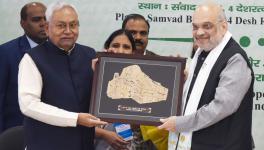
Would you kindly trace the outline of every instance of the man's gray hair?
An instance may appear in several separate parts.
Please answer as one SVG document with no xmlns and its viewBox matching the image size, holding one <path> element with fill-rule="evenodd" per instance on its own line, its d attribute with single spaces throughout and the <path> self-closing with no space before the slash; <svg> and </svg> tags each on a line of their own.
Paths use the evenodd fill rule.
<svg viewBox="0 0 264 150">
<path fill-rule="evenodd" d="M 223 9 L 222 5 L 219 6 L 220 8 L 218 16 L 218 20 L 221 21 L 227 21 L 227 20 L 224 8 Z"/>
<path fill-rule="evenodd" d="M 48 6 L 46 11 L 45 14 L 47 22 L 48 22 L 50 21 L 52 16 L 55 11 L 63 8 L 64 7 L 69 7 L 71 8 L 78 14 L 76 9 L 74 5 L 66 3 L 66 2 L 59 1 L 54 3 L 53 3 Z"/>
<path fill-rule="evenodd" d="M 206 1 L 196 7 L 196 9 L 197 9 L 204 6 L 214 8 L 214 10 L 216 10 L 218 15 L 217 17 L 218 21 L 227 21 L 227 20 L 224 8 L 223 7 L 223 6 L 217 3 L 215 2 L 217 1 L 211 0 L 206 0 Z"/>
</svg>

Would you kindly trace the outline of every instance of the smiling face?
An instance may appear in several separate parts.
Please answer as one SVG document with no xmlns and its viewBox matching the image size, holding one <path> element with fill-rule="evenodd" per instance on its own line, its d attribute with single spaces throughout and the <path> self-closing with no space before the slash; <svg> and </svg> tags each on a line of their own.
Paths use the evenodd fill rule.
<svg viewBox="0 0 264 150">
<path fill-rule="evenodd" d="M 121 35 L 116 36 L 110 44 L 108 51 L 109 52 L 117 53 L 132 54 L 133 50 L 132 49 L 132 45 L 128 38 L 125 34 L 121 34 Z"/>
<path fill-rule="evenodd" d="M 197 45 L 202 49 L 206 51 L 209 51 L 216 47 L 222 40 L 227 30 L 227 23 L 225 19 L 221 19 L 220 15 L 221 11 L 222 11 L 220 6 L 216 5 L 207 5 L 198 7 L 193 16 L 193 31 L 192 31 L 194 39 Z"/>
<path fill-rule="evenodd" d="M 73 48 L 74 45 L 77 40 L 79 33 L 79 25 L 78 16 L 74 9 L 68 6 L 66 6 L 58 10 L 55 10 L 50 20 L 50 21 L 46 27 L 46 31 L 49 37 L 49 38 L 52 42 L 54 44 L 58 47 L 63 49 L 67 51 Z"/>
</svg>

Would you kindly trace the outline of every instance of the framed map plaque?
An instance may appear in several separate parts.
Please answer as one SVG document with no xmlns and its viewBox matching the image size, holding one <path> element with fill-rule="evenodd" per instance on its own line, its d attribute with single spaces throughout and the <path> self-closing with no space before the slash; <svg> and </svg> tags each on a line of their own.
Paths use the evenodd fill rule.
<svg viewBox="0 0 264 150">
<path fill-rule="evenodd" d="M 184 71 L 186 60 L 185 58 L 174 57 L 154 56 L 131 55 L 121 54 L 117 54 L 98 52 L 98 61 L 95 68 L 91 101 L 90 106 L 90 113 L 98 117 L 102 120 L 109 122 L 115 122 L 150 125 L 157 125 L 161 124 L 160 119 L 179 114 L 180 112 L 182 92 L 184 77 Z"/>
</svg>

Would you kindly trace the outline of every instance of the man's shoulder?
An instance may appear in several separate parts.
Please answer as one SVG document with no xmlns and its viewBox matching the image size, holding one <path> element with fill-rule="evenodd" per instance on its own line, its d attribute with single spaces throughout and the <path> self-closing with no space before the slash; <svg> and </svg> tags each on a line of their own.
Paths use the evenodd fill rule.
<svg viewBox="0 0 264 150">
<path fill-rule="evenodd" d="M 84 49 L 91 50 L 95 51 L 94 48 L 84 45 L 77 43 L 76 42 L 76 47 L 81 48 L 79 49 Z"/>
<path fill-rule="evenodd" d="M 157 55 L 157 54 L 151 51 L 147 50 L 146 51 L 146 55 Z"/>
<path fill-rule="evenodd" d="M 94 48 L 84 45 L 76 43 L 76 45 L 75 45 L 77 49 L 83 51 L 81 52 L 85 53 L 89 55 L 92 55 L 94 58 L 96 53 Z"/>
<path fill-rule="evenodd" d="M 0 49 L 5 49 L 13 47 L 18 47 L 19 46 L 19 42 L 23 39 L 21 38 L 26 38 L 23 36 L 19 36 L 21 37 L 16 37 L 18 38 L 14 39 L 2 44 L 1 46 L 0 44 Z"/>
<path fill-rule="evenodd" d="M 2 57 L 7 57 L 7 55 L 12 57 L 16 55 L 17 54 L 19 54 L 21 50 L 20 47 L 21 49 L 20 45 L 21 41 L 23 41 L 22 37 L 23 38 L 25 37 L 21 36 L 17 38 L 7 42 L 1 45 L 0 46 L 0 53 Z"/>
<path fill-rule="evenodd" d="M 236 55 L 234 54 L 240 53 L 242 56 L 247 57 L 247 55 L 244 49 L 232 38 L 231 37 L 224 49 L 225 52 L 231 55 Z"/>
<path fill-rule="evenodd" d="M 224 51 L 220 54 L 219 61 L 219 62 L 226 63 L 230 62 L 231 61 L 245 61 L 248 65 L 250 69 L 251 67 L 251 66 L 249 62 L 247 54 L 243 48 L 232 38 L 230 38 L 230 39 L 223 50 Z"/>
</svg>

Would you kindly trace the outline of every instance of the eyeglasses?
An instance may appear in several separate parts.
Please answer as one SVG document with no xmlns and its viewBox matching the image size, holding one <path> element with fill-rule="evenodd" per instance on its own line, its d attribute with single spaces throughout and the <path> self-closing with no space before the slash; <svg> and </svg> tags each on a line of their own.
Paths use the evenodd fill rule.
<svg viewBox="0 0 264 150">
<path fill-rule="evenodd" d="M 79 26 L 79 22 L 72 22 L 68 24 L 64 22 L 60 22 L 60 23 L 55 24 L 55 27 L 59 30 L 64 31 L 68 28 L 72 31 L 78 28 Z"/>
</svg>

